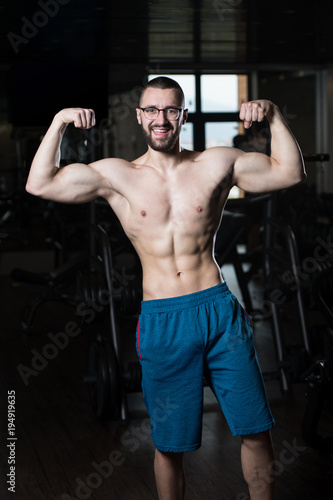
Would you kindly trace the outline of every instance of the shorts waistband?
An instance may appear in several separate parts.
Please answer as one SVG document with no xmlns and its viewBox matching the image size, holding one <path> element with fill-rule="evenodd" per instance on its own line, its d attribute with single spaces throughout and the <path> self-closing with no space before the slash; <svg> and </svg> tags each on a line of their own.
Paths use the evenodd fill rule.
<svg viewBox="0 0 333 500">
<path fill-rule="evenodd" d="M 217 296 L 224 296 L 231 293 L 225 281 L 222 283 L 207 289 L 186 295 L 162 299 L 158 299 L 143 301 L 141 303 L 141 313 L 152 313 L 172 311 L 178 310 L 200 305 Z"/>
</svg>

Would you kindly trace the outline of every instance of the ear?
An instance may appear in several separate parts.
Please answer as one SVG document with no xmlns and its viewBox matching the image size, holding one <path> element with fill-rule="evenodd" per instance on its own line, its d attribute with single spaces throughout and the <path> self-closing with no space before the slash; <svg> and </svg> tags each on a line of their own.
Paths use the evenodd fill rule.
<svg viewBox="0 0 333 500">
<path fill-rule="evenodd" d="M 141 110 L 138 108 L 136 108 L 136 112 L 137 120 L 140 126 L 142 124 L 141 119 Z"/>
<path fill-rule="evenodd" d="M 186 123 L 186 122 L 188 118 L 188 109 L 185 109 L 183 112 L 182 126 L 183 125 Z"/>
</svg>

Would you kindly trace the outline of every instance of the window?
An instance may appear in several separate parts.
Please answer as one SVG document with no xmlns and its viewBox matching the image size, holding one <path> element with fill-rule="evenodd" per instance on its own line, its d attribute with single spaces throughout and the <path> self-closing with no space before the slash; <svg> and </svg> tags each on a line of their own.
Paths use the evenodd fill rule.
<svg viewBox="0 0 333 500">
<path fill-rule="evenodd" d="M 182 128 L 180 139 L 181 141 L 181 145 L 184 149 L 193 150 L 194 150 L 193 137 L 193 123 L 189 122 L 187 122 Z"/>
<path fill-rule="evenodd" d="M 218 146 L 233 146 L 233 139 L 238 133 L 238 122 L 205 122 L 205 149 Z"/>
<path fill-rule="evenodd" d="M 238 108 L 238 75 L 201 75 L 201 112 L 237 112 Z"/>
</svg>

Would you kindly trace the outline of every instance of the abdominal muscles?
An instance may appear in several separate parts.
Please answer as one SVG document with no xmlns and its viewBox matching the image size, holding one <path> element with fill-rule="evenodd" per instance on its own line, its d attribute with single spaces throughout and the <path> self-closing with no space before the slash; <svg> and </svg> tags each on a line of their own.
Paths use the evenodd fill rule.
<svg viewBox="0 0 333 500">
<path fill-rule="evenodd" d="M 144 221 L 139 230 L 137 225 L 135 233 L 127 232 L 140 258 L 143 271 L 143 281 L 144 299 L 177 296 L 195 292 L 214 285 L 221 281 L 219 269 L 213 256 L 213 250 L 214 234 L 218 225 L 218 221 L 209 220 L 205 217 L 200 217 L 202 209 L 188 215 L 187 219 L 177 221 L 170 219 L 157 224 L 154 216 L 149 224 L 149 211 L 146 209 L 146 217 L 141 216 Z"/>
</svg>

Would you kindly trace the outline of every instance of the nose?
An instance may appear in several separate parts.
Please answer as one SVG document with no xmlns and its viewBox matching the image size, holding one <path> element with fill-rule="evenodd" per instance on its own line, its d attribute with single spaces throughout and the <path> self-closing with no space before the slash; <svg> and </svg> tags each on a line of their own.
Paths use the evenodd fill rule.
<svg viewBox="0 0 333 500">
<path fill-rule="evenodd" d="M 159 108 L 157 118 L 156 116 L 155 121 L 160 121 L 162 125 L 163 124 L 168 122 L 168 121 L 166 117 L 165 112 L 163 109 L 160 109 Z"/>
</svg>

